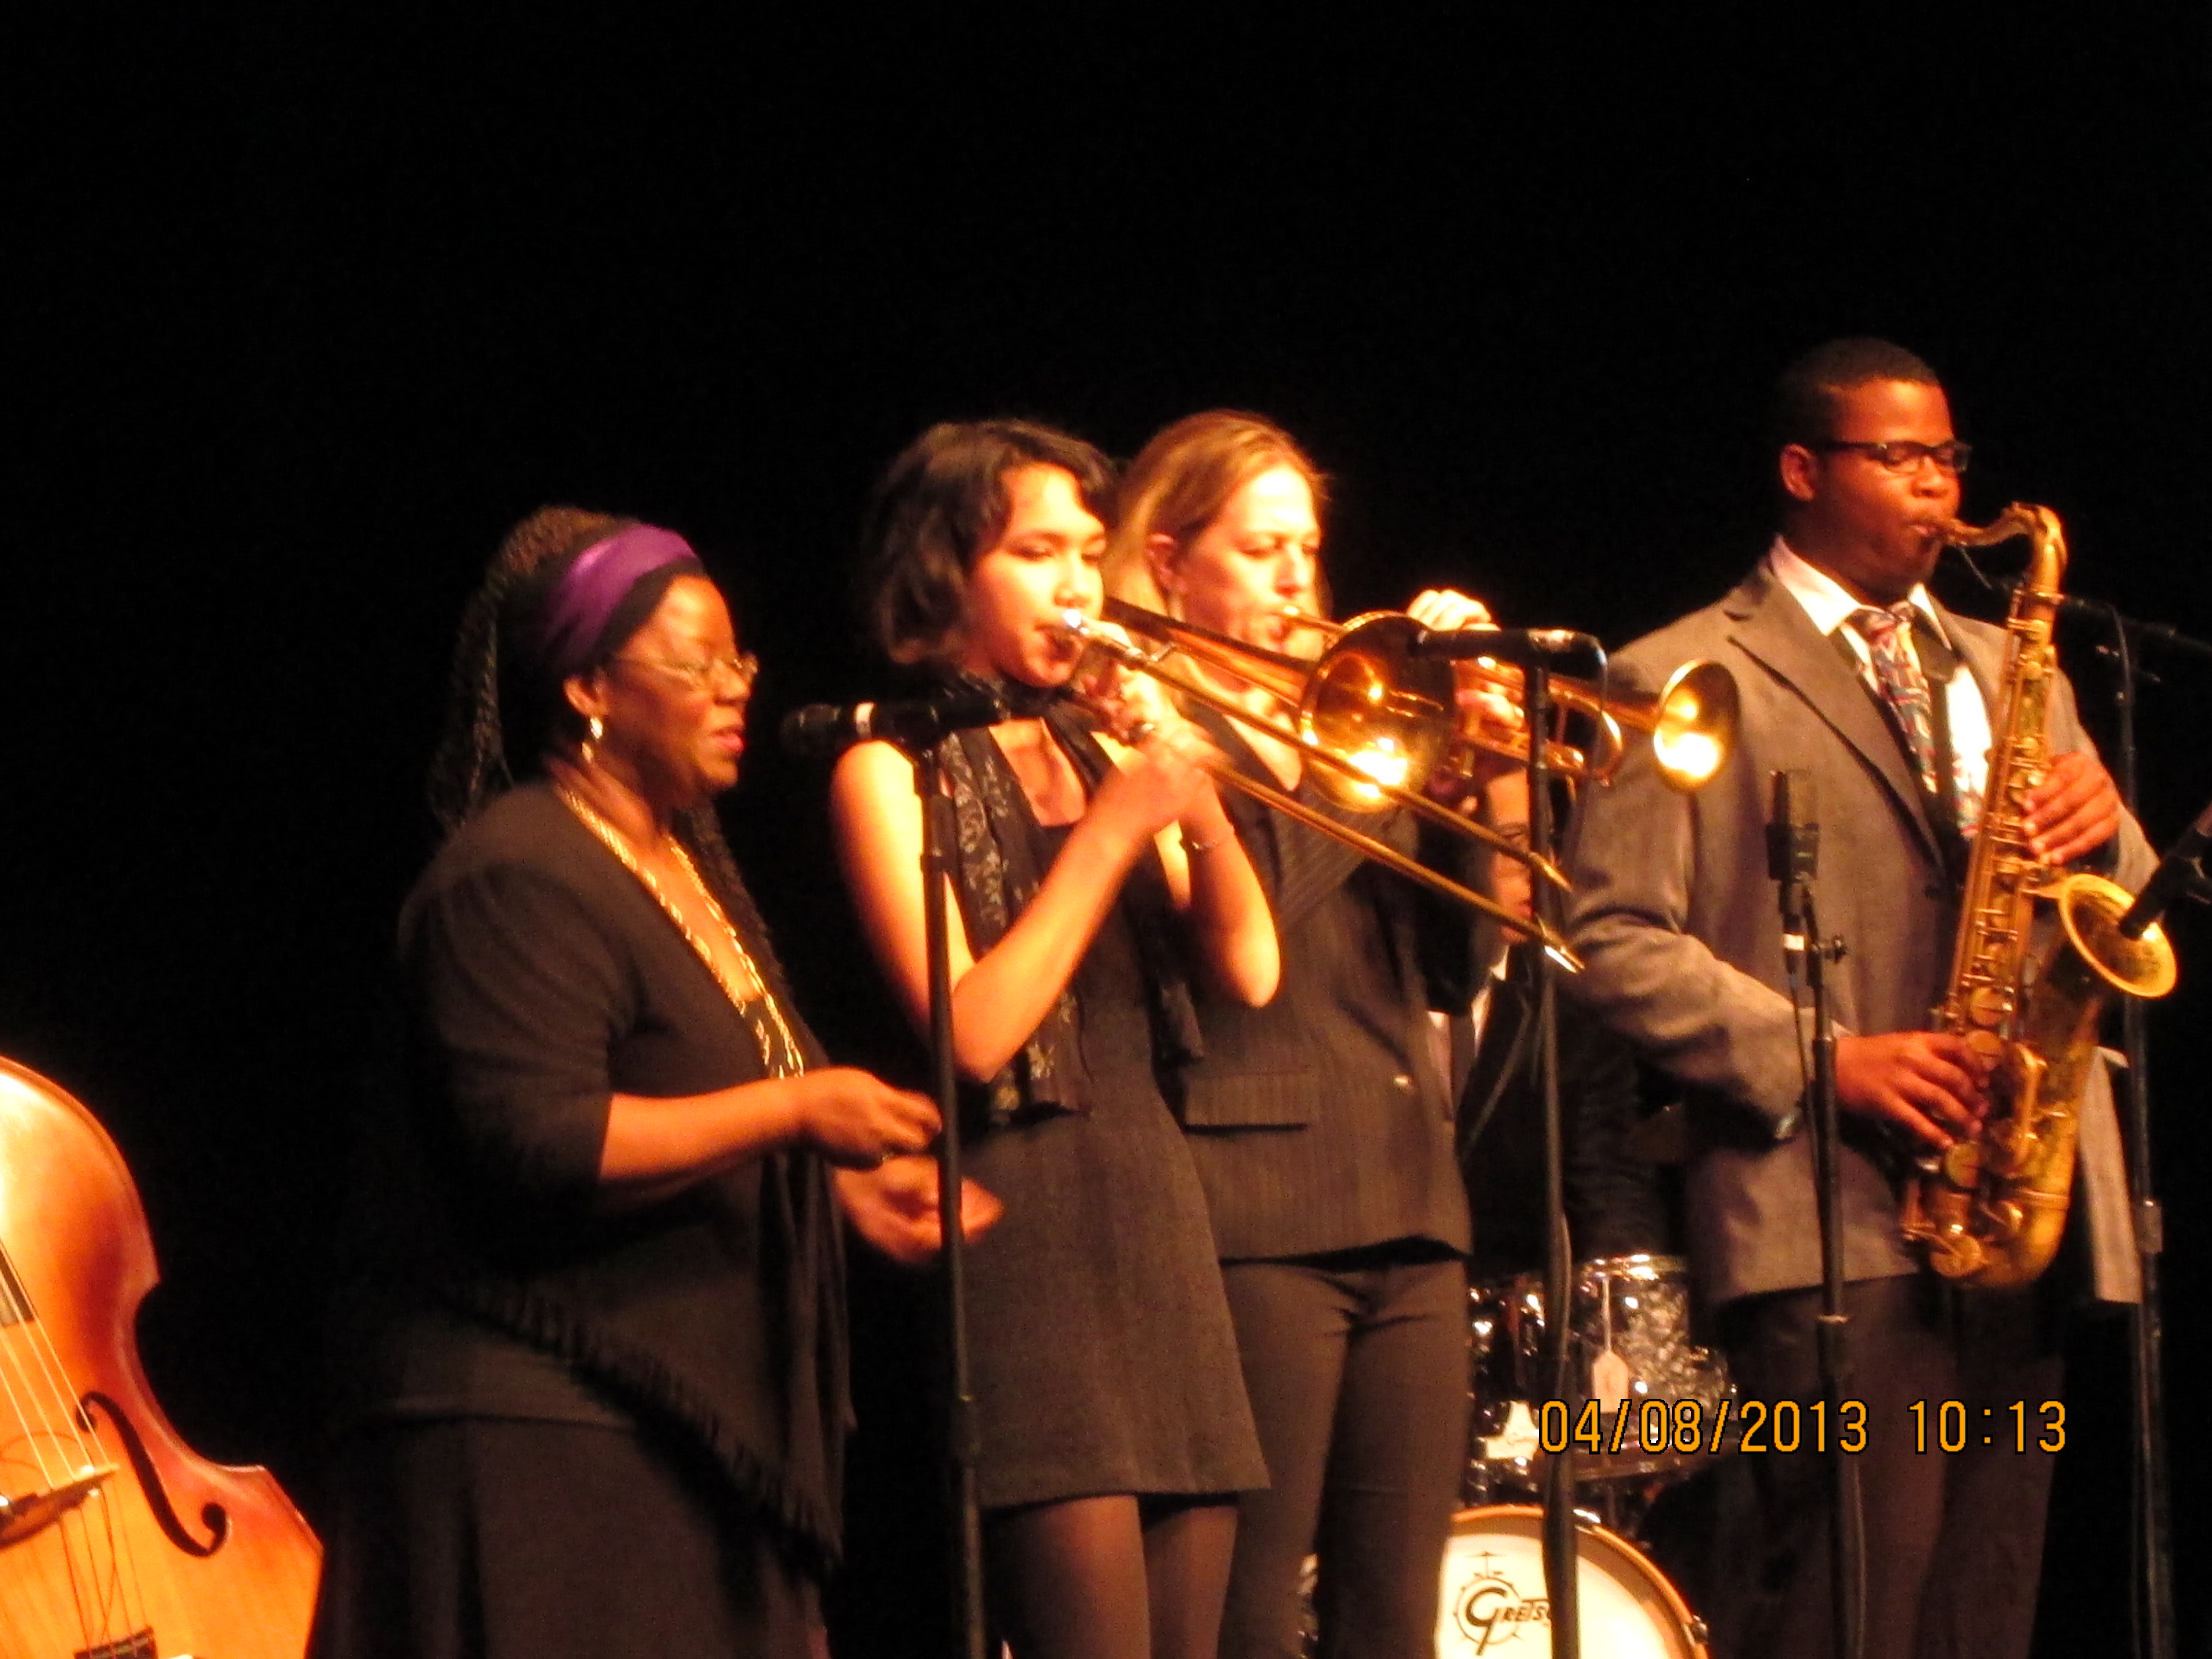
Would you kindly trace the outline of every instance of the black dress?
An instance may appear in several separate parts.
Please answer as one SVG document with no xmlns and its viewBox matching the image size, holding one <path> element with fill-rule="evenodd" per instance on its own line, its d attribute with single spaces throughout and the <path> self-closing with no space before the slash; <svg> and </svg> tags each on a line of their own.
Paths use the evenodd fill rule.
<svg viewBox="0 0 2212 1659">
<path fill-rule="evenodd" d="M 825 1170 L 807 1155 L 769 1156 L 642 1206 L 611 1210 L 599 1200 L 597 1171 L 611 1094 L 688 1097 L 769 1076 L 760 1020 L 738 1012 L 641 884 L 543 786 L 525 786 L 495 803 L 450 839 L 407 902 L 399 945 L 410 1027 L 408 1084 L 368 1115 L 353 1270 L 337 1315 L 340 1414 L 337 1493 L 315 1644 L 323 1656 L 625 1655 L 684 1651 L 807 1652 L 817 1581 L 836 1554 L 845 1404 L 842 1243 Z M 742 891 L 720 895 L 742 933 L 757 927 Z M 778 984 L 778 1001 L 808 1060 L 813 1046 Z M 775 980 L 757 933 L 747 948 Z"/>
<path fill-rule="evenodd" d="M 971 1173 L 1006 1203 L 1005 1218 L 969 1252 L 969 1327 L 982 1441 L 977 1472 L 981 1503 L 989 1509 L 1111 1493 L 1225 1493 L 1266 1485 L 1200 1184 L 1182 1133 L 1156 1081 L 1147 987 L 1127 908 L 1152 890 L 1133 884 L 1098 933 L 1073 985 L 1085 1111 L 1028 1111 L 983 1133 L 971 1151 Z M 1048 866 L 1067 830 L 1039 830 L 1030 818 L 1039 867 Z"/>
</svg>

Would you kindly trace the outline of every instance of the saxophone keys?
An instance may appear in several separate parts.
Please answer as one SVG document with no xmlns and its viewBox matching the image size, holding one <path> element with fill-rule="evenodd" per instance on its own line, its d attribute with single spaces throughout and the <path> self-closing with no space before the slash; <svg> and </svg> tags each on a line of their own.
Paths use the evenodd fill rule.
<svg viewBox="0 0 2212 1659">
<path fill-rule="evenodd" d="M 1980 1179 L 1982 1154 L 1980 1144 L 1975 1139 L 1964 1139 L 1956 1142 L 1942 1154 L 1940 1162 L 1942 1178 L 1951 1185 L 1963 1191 L 1974 1191 Z"/>
<path fill-rule="evenodd" d="M 1960 1226 L 1946 1228 L 1929 1240 L 1929 1264 L 1940 1276 L 1948 1279 L 1966 1278 L 1979 1271 L 1987 1258 L 1982 1242 Z"/>
</svg>

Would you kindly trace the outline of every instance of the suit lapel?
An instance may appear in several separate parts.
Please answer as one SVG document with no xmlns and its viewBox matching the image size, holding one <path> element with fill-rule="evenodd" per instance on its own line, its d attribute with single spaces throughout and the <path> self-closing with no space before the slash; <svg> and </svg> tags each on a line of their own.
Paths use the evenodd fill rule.
<svg viewBox="0 0 2212 1659">
<path fill-rule="evenodd" d="M 1735 626 L 1730 638 L 1811 708 L 1850 748 L 1886 787 L 1896 807 L 1933 858 L 1941 863 L 1942 854 L 1928 817 L 1924 797 L 1892 731 L 1863 684 L 1785 588 L 1774 580 L 1763 562 L 1723 603 Z"/>
</svg>

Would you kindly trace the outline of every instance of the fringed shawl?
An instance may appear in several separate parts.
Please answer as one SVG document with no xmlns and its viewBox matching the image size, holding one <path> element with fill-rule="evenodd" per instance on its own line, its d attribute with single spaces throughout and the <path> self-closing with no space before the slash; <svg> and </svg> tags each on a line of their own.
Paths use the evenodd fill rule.
<svg viewBox="0 0 2212 1659">
<path fill-rule="evenodd" d="M 383 1195 L 371 1248 L 378 1277 L 395 1271 L 434 1297 L 562 1361 L 638 1414 L 687 1437 L 819 1574 L 839 1559 L 843 1443 L 850 1425 L 842 1227 L 826 1166 L 806 1151 L 780 1151 L 635 1211 L 602 1212 L 592 1203 L 598 1146 L 548 1140 L 542 1164 L 559 1174 L 530 1192 L 486 1183 L 475 1162 L 458 1153 L 447 1066 L 418 1003 L 414 1124 L 392 1150 L 415 1173 Z M 460 830 L 410 899 L 403 935 L 413 1002 L 427 988 L 422 967 L 496 927 L 540 947 L 547 969 L 585 988 L 625 985 L 645 964 L 633 941 L 690 981 L 690 955 L 625 872 L 546 789 L 515 789 Z M 760 968 L 810 1066 L 823 1063 L 740 878 L 714 860 L 701 867 Z M 721 1087 L 764 1077 L 750 1029 L 717 994 L 702 1003 L 726 1036 L 699 1033 L 714 1059 L 686 1064 L 731 1069 Z M 490 1052 L 527 1069 L 532 1037 L 525 1027 Z M 537 1133 L 528 1085 L 515 1106 L 517 1136 Z M 491 992 L 535 1006 L 521 982 Z M 578 981 L 562 964 L 605 962 Z"/>
</svg>

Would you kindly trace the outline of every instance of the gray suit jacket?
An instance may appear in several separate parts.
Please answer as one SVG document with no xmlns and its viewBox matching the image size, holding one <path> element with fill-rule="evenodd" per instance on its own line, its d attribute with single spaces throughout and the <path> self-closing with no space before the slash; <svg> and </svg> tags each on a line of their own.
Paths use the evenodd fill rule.
<svg viewBox="0 0 2212 1659">
<path fill-rule="evenodd" d="M 1829 974 L 1834 1018 L 1843 1030 L 1869 1034 L 1925 1028 L 1948 971 L 1957 904 L 1919 790 L 1881 713 L 1862 682 L 1763 562 L 1725 599 L 1636 642 L 1614 659 L 1615 671 L 1650 690 L 1686 659 L 1716 659 L 1735 674 L 1743 702 L 1739 743 L 1727 765 L 1702 792 L 1685 797 L 1663 785 L 1641 745 L 1611 787 L 1585 790 L 1572 829 L 1568 931 L 1587 968 L 1563 988 L 1689 1088 L 1697 1149 L 1687 1176 L 1689 1234 L 1699 1286 L 1711 1303 L 1820 1282 L 1819 1236 L 1797 1033 L 1787 994 L 1775 884 L 1767 878 L 1764 835 L 1771 771 L 1808 769 L 1817 785 L 1821 841 L 1816 890 L 1822 932 L 1844 939 L 1849 953 Z M 2095 1293 L 2129 1300 L 2135 1267 L 2118 1132 L 2103 1068 L 2092 1068 L 2075 1200 L 2087 1217 Z M 1856 1279 L 1910 1273 L 1918 1265 L 1899 1241 L 1897 1182 L 1904 1161 L 1869 1126 L 1845 1120 L 1844 1198 L 1846 1276 Z M 1943 623 L 1992 706 L 2005 651 L 2002 629 L 1944 612 Z M 2054 751 L 2091 747 L 2062 679 L 2048 720 Z M 2139 887 L 2154 860 L 2132 818 L 2118 838 L 2118 880 Z"/>
</svg>

